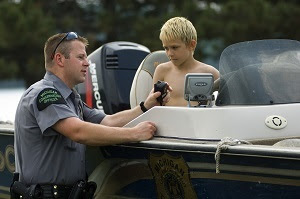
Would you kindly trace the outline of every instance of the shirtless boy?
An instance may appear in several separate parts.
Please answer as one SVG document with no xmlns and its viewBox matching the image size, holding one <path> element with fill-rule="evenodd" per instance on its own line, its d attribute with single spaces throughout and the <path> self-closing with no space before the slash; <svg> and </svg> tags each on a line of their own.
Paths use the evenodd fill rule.
<svg viewBox="0 0 300 199">
<path fill-rule="evenodd" d="M 193 55 L 197 44 L 197 34 L 196 30 L 191 22 L 185 18 L 181 17 L 175 17 L 170 19 L 162 26 L 159 38 L 162 42 L 163 46 L 170 61 L 162 64 L 158 65 L 155 71 L 153 79 L 153 83 L 155 83 L 159 80 L 168 82 L 168 83 L 173 89 L 170 100 L 165 106 L 187 106 L 187 102 L 184 98 L 184 87 L 185 75 L 188 73 L 211 73 L 214 77 L 215 80 L 219 78 L 219 74 L 218 70 L 211 66 L 196 60 Z"/>
</svg>

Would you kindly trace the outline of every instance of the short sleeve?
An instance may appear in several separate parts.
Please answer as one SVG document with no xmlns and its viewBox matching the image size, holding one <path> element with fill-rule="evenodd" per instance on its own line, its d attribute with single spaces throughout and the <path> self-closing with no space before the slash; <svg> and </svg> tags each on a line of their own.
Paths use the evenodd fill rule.
<svg viewBox="0 0 300 199">
<path fill-rule="evenodd" d="M 74 111 L 70 108 L 65 100 L 58 90 L 57 90 L 53 88 L 46 88 L 41 91 L 38 94 L 36 98 L 33 103 L 33 107 L 34 111 L 33 112 L 42 133 L 44 134 L 46 130 L 60 120 L 63 119 L 71 117 L 78 117 Z"/>
<path fill-rule="evenodd" d="M 86 104 L 82 102 L 83 108 L 83 110 L 84 120 L 92 123 L 99 124 L 103 119 L 106 115 L 104 112 L 97 109 L 92 109 L 86 105 Z"/>
<path fill-rule="evenodd" d="M 52 104 L 48 106 L 48 107 L 41 111 L 37 110 L 35 112 L 35 117 L 37 120 L 37 122 L 43 134 L 45 131 L 45 130 L 52 126 L 57 122 L 62 119 L 68 118 L 71 117 L 78 117 L 67 105 L 63 104 Z"/>
</svg>

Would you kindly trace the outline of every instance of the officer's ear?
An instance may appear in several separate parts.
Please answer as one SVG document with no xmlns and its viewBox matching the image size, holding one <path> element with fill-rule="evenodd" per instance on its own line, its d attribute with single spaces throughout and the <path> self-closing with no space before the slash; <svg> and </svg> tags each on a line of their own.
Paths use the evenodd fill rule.
<svg viewBox="0 0 300 199">
<path fill-rule="evenodd" d="M 65 57 L 60 53 L 56 53 L 53 59 L 54 59 L 54 60 L 58 66 L 62 67 L 64 65 L 64 61 Z"/>
</svg>

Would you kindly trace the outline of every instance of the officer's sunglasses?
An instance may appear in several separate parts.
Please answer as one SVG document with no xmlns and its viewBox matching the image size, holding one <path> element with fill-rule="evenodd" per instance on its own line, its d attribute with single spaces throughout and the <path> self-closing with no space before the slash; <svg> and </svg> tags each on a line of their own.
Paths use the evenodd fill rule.
<svg viewBox="0 0 300 199">
<path fill-rule="evenodd" d="M 58 43 L 55 48 L 51 56 L 51 59 L 53 59 L 56 51 L 58 47 L 64 40 L 68 41 L 70 40 L 77 39 L 78 37 L 77 33 L 75 32 L 68 32 Z"/>
</svg>

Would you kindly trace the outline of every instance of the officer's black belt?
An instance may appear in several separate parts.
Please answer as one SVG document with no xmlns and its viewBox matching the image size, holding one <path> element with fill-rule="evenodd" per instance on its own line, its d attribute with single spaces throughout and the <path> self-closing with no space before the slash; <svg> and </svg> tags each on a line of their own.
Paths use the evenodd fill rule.
<svg viewBox="0 0 300 199">
<path fill-rule="evenodd" d="M 48 185 L 41 185 L 42 193 L 42 198 L 46 198 L 44 199 L 50 198 L 48 199 L 57 198 L 68 198 L 72 190 L 73 186 L 63 185 L 50 184 Z"/>
<path fill-rule="evenodd" d="M 18 181 L 14 181 L 11 186 L 11 191 L 10 189 L 12 199 L 17 199 L 21 198 L 28 199 L 57 199 L 55 198 L 62 199 L 93 199 L 94 194 L 97 188 L 97 184 L 95 182 L 91 181 L 88 182 L 83 180 L 80 180 L 73 185 L 67 185 L 45 184 L 32 184 L 34 185 L 27 186 L 22 183 Z"/>
</svg>

